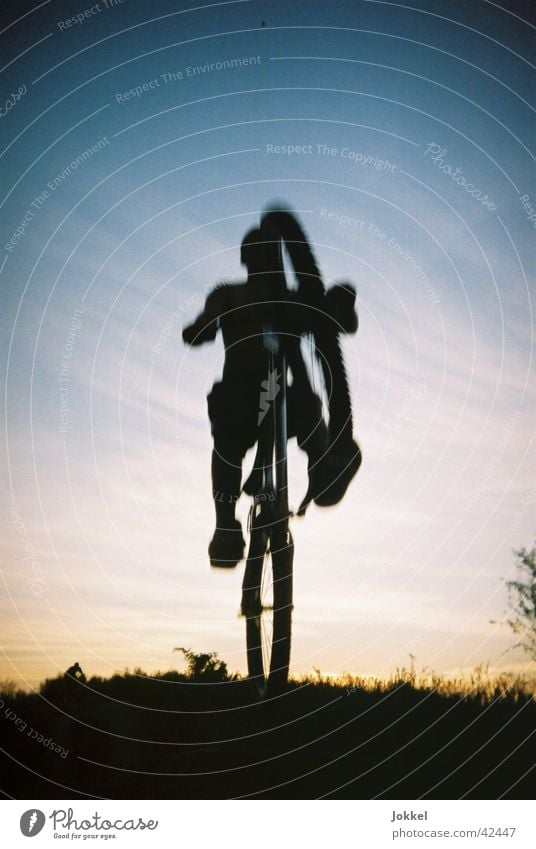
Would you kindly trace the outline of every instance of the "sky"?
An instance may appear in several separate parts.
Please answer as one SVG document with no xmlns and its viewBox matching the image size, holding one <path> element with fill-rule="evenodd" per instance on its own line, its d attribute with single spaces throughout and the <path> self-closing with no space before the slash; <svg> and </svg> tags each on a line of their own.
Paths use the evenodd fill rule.
<svg viewBox="0 0 536 849">
<path fill-rule="evenodd" d="M 407 663 L 453 675 L 486 663 L 493 669 L 525 669 L 527 661 L 504 622 L 507 598 L 504 582 L 515 574 L 514 549 L 534 544 L 534 240 L 536 200 L 531 94 L 534 22 L 529 20 L 530 4 L 418 0 L 409 5 L 369 0 L 288 3 L 247 0 L 217 3 L 101 1 L 96 4 L 49 2 L 7 4 L 3 11 L 2 48 L 0 244 L 3 504 L 1 515 L 2 644 L 0 675 L 28 689 L 79 661 L 86 674 L 108 675 L 126 667 L 155 671 L 177 666 L 176 645 L 218 653 L 232 670 L 245 671 L 245 626 L 238 613 L 243 566 L 223 574 L 209 568 L 207 547 L 214 528 L 206 394 L 222 372 L 223 343 L 187 350 L 180 329 L 195 318 L 213 284 L 245 278 L 239 259 L 239 243 L 269 203 L 281 201 L 295 209 L 310 239 L 326 283 L 350 279 L 356 288 L 360 331 L 343 342 L 363 463 L 342 504 L 292 521 L 296 550 L 292 671 L 384 675 Z M 305 455 L 290 445 L 291 504 L 297 506 L 306 489 Z"/>
</svg>

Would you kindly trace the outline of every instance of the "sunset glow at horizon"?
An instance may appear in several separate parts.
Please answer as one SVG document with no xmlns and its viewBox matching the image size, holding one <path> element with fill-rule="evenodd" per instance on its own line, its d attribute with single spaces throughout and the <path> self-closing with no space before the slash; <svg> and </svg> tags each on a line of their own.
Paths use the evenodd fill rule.
<svg viewBox="0 0 536 849">
<path fill-rule="evenodd" d="M 1 561 L 3 631 L 0 676 L 29 690 L 78 661 L 88 677 L 140 667 L 148 673 L 178 666 L 175 645 L 216 652 L 232 671 L 246 672 L 245 625 L 239 614 L 243 565 L 223 574 L 209 567 L 207 549 L 214 527 L 210 472 L 211 437 L 205 397 L 222 372 L 223 340 L 192 349 L 182 343 L 181 330 L 201 312 L 207 293 L 219 282 L 244 280 L 239 243 L 270 203 L 286 203 L 296 212 L 310 240 L 326 285 L 347 280 L 356 287 L 359 331 L 342 339 L 363 463 L 341 504 L 291 520 L 296 548 L 291 673 L 388 676 L 415 657 L 415 666 L 454 676 L 488 663 L 491 671 L 533 671 L 506 622 L 506 581 L 515 576 L 515 550 L 535 544 L 534 242 L 536 190 L 531 142 L 535 132 L 527 67 L 531 45 L 528 25 L 493 4 L 454 4 L 450 16 L 442 3 L 419 2 L 414 9 L 381 2 L 295 3 L 240 0 L 195 7 L 159 0 L 158 4 L 110 4 L 68 25 L 77 10 L 61 0 L 43 5 L 11 28 L 3 91 L 15 100 L 2 116 L 4 179 L 1 240 L 4 496 Z M 296 509 L 307 488 L 306 455 L 292 442 L 289 446 L 290 508 Z M 245 528 L 249 503 L 243 495 L 238 509 Z"/>
</svg>

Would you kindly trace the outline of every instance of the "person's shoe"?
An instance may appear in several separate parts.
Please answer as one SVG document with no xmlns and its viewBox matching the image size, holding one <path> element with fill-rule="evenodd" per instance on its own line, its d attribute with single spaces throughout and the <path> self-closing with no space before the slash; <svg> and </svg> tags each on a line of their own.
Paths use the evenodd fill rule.
<svg viewBox="0 0 536 849">
<path fill-rule="evenodd" d="M 262 472 L 261 468 L 256 466 L 256 461 L 253 469 L 242 487 L 242 491 L 249 496 L 254 496 L 258 494 L 262 487 Z"/>
<path fill-rule="evenodd" d="M 243 559 L 244 555 L 245 542 L 243 538 L 241 525 L 239 521 L 235 520 L 229 529 L 221 527 L 217 528 L 211 541 L 208 550 L 211 566 L 219 568 L 233 568 Z"/>
<path fill-rule="evenodd" d="M 335 446 L 329 449 L 326 455 L 319 463 L 320 469 L 319 473 L 323 486 L 313 498 L 315 504 L 322 507 L 335 505 L 340 502 L 346 492 L 349 484 L 357 472 L 361 464 L 361 450 L 353 439 L 350 444 L 337 451 Z"/>
</svg>

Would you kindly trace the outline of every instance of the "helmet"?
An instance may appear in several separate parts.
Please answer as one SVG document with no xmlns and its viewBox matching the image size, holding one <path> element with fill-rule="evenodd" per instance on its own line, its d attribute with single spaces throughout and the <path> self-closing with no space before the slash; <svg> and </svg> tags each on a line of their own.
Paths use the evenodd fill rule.
<svg viewBox="0 0 536 849">
<path fill-rule="evenodd" d="M 258 266 L 262 261 L 262 246 L 265 241 L 265 237 L 259 228 L 253 228 L 247 232 L 241 244 L 241 251 L 240 255 L 241 263 L 249 269 L 253 266 Z"/>
<path fill-rule="evenodd" d="M 262 228 L 254 228 L 247 232 L 241 244 L 241 263 L 246 266 L 249 272 L 253 273 L 281 271 L 282 266 L 280 237 L 271 228 L 266 227 Z"/>
</svg>

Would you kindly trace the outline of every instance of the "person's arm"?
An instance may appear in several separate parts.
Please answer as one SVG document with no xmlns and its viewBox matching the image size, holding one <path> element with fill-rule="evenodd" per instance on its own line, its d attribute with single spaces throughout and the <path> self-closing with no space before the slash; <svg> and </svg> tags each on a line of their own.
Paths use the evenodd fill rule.
<svg viewBox="0 0 536 849">
<path fill-rule="evenodd" d="M 355 304 L 356 300 L 356 291 L 354 287 L 351 283 L 344 281 L 345 282 L 336 283 L 328 289 L 325 297 L 326 305 L 326 310 L 336 324 L 336 332 L 353 334 L 358 330 L 358 316 Z"/>
<path fill-rule="evenodd" d="M 224 310 L 224 289 L 221 287 L 212 291 L 207 297 L 203 311 L 192 324 L 187 326 L 183 329 L 182 336 L 184 342 L 189 345 L 200 345 L 206 342 L 215 340 L 220 324 L 220 317 Z"/>
</svg>

